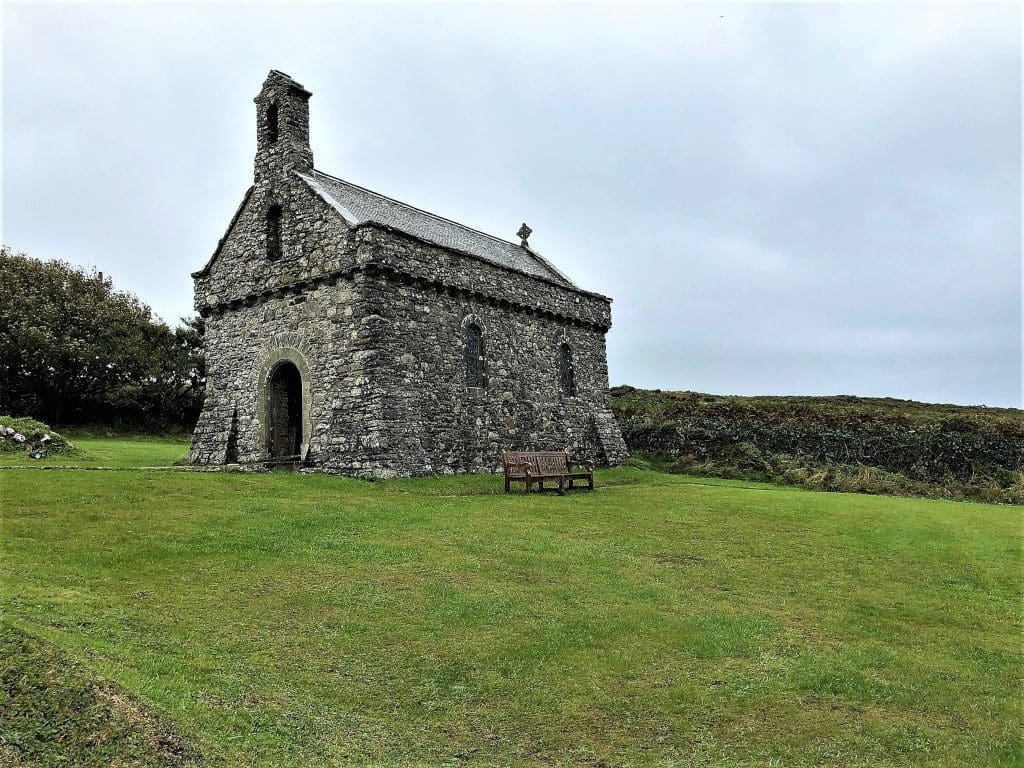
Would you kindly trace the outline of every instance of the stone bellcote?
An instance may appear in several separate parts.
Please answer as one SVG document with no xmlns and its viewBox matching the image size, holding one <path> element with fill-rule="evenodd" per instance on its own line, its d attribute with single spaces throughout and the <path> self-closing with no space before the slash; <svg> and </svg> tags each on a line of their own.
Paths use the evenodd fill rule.
<svg viewBox="0 0 1024 768">
<path fill-rule="evenodd" d="M 257 148 L 254 171 L 255 183 L 269 182 L 293 169 L 307 173 L 314 166 L 309 139 L 309 99 L 312 94 L 286 74 L 272 69 L 254 101 L 257 107 Z"/>
</svg>

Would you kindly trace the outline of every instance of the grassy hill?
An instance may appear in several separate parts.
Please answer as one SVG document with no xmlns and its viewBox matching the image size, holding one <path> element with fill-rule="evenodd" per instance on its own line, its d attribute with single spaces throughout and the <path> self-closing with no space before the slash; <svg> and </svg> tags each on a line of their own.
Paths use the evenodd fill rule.
<svg viewBox="0 0 1024 768">
<path fill-rule="evenodd" d="M 628 446 L 640 461 L 673 472 L 793 484 L 813 489 L 923 496 L 1024 504 L 1024 411 L 1014 409 L 932 404 L 886 398 L 830 397 L 748 397 L 638 389 L 628 386 L 612 388 L 613 406 Z"/>
<path fill-rule="evenodd" d="M 501 495 L 499 478 L 483 476 L 370 483 L 321 475 L 0 469 L 3 551 L 0 608 L 10 627 L 46 641 L 91 674 L 121 686 L 214 766 L 396 765 L 401 766 L 1015 766 L 1021 764 L 1021 515 L 1016 507 L 816 492 L 624 468 L 599 474 L 599 491 L 557 496 Z M 74 439 L 81 453 L 121 465 L 174 462 L 185 445 Z M 1 735 L 12 720 L 9 699 L 0 702 Z"/>
</svg>

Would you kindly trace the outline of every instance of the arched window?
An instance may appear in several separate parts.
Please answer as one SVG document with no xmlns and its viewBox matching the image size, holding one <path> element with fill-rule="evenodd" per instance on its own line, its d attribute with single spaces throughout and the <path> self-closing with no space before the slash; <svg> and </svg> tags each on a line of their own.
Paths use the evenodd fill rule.
<svg viewBox="0 0 1024 768">
<path fill-rule="evenodd" d="M 282 210 L 280 205 L 274 204 L 268 210 L 266 216 L 266 255 L 269 260 L 275 260 L 281 257 L 282 253 L 281 230 L 281 226 Z"/>
<path fill-rule="evenodd" d="M 559 377 L 561 393 L 565 396 L 574 396 L 576 393 L 576 387 L 572 356 L 572 351 L 568 343 L 562 343 L 559 347 Z"/>
<path fill-rule="evenodd" d="M 484 353 L 482 333 L 480 327 L 475 323 L 470 323 L 465 327 L 464 350 L 467 387 L 484 387 Z"/>
<path fill-rule="evenodd" d="M 268 140 L 271 143 L 275 143 L 278 139 L 279 135 L 278 112 L 278 105 L 273 103 L 267 106 L 266 117 Z"/>
</svg>

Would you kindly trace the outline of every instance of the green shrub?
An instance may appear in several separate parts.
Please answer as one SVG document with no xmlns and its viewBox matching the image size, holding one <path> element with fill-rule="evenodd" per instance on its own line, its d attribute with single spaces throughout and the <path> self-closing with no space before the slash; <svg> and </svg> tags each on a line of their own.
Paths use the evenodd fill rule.
<svg viewBox="0 0 1024 768">
<path fill-rule="evenodd" d="M 201 408 L 205 378 L 205 360 L 202 347 L 203 321 L 198 317 L 182 318 L 182 324 L 171 329 L 132 293 L 116 290 L 111 279 L 94 270 L 86 270 L 62 261 L 40 261 L 3 246 L 0 250 L 0 360 L 0 412 L 24 414 L 57 425 L 105 424 L 162 429 L 173 427 L 192 429 Z"/>
<path fill-rule="evenodd" d="M 728 397 L 689 392 L 644 391 L 627 386 L 612 389 L 613 407 L 630 451 L 649 461 L 653 455 L 659 459 L 651 468 L 725 478 L 787 483 L 815 489 L 1021 503 L 1024 498 L 1024 412 L 1014 409 L 929 404 L 885 398 L 827 397 Z"/>
</svg>

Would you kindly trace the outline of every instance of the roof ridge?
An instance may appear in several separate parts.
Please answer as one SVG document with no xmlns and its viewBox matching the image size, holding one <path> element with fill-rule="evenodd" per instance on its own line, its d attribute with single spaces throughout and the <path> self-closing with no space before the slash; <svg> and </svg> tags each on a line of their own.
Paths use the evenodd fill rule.
<svg viewBox="0 0 1024 768">
<path fill-rule="evenodd" d="M 423 214 L 437 220 L 458 226 L 506 245 L 521 249 L 535 258 L 543 258 L 531 249 L 488 233 L 465 224 L 439 215 L 368 188 L 317 169 L 313 168 L 313 172 L 348 185 Z"/>
</svg>

